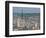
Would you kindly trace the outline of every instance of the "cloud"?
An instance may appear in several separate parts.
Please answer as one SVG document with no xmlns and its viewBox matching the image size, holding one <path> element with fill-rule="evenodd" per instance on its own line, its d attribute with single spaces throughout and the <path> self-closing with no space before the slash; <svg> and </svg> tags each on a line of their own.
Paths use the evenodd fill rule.
<svg viewBox="0 0 46 38">
<path fill-rule="evenodd" d="M 13 13 L 23 13 L 21 12 L 26 13 L 40 13 L 40 8 L 33 8 L 29 7 L 31 8 L 25 7 L 13 7 Z"/>
</svg>

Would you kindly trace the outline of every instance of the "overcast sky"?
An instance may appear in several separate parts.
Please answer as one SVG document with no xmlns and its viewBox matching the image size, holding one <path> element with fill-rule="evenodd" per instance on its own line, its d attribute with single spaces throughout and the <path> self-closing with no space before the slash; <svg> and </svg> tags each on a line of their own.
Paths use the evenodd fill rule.
<svg viewBox="0 0 46 38">
<path fill-rule="evenodd" d="M 29 7 L 31 8 L 23 7 L 13 7 L 13 13 L 23 13 L 21 12 L 26 13 L 40 13 L 40 8 L 33 8 Z M 22 10 L 23 10 L 23 11 L 22 12 Z"/>
</svg>

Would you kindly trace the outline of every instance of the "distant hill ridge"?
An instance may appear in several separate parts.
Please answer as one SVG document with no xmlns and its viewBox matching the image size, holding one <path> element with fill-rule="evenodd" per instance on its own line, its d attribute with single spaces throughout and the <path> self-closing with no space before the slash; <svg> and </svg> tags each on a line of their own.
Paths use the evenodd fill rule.
<svg viewBox="0 0 46 38">
<path fill-rule="evenodd" d="M 13 16 L 39 16 L 41 14 L 39 13 L 13 13 Z"/>
</svg>

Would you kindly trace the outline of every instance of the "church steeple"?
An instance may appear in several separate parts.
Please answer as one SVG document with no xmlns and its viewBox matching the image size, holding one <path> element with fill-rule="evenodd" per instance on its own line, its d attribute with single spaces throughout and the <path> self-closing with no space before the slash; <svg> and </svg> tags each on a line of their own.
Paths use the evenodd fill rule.
<svg viewBox="0 0 46 38">
<path fill-rule="evenodd" d="M 23 20 L 23 7 L 22 9 L 21 17 Z"/>
</svg>

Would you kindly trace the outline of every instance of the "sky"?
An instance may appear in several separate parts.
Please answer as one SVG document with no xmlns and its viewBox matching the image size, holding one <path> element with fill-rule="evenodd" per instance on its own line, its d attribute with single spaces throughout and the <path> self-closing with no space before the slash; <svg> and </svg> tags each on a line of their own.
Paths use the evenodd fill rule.
<svg viewBox="0 0 46 38">
<path fill-rule="evenodd" d="M 29 7 L 31 8 L 27 7 L 13 7 L 13 13 L 23 13 L 21 12 L 26 13 L 40 13 L 40 8 L 35 8 Z M 23 10 L 23 11 L 22 12 L 22 10 Z"/>
</svg>

